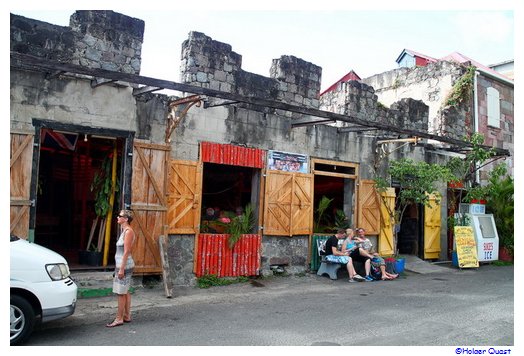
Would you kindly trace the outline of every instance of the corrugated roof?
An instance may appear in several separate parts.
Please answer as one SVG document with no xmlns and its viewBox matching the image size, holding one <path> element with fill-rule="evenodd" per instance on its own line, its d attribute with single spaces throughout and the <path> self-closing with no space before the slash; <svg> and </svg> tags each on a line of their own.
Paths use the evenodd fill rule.
<svg viewBox="0 0 524 356">
<path fill-rule="evenodd" d="M 351 70 L 340 79 L 323 91 L 318 95 L 321 96 L 324 94 L 333 90 L 337 87 L 339 83 L 344 82 L 346 82 L 350 80 L 355 80 L 360 81 L 361 79 L 354 70 Z"/>
</svg>

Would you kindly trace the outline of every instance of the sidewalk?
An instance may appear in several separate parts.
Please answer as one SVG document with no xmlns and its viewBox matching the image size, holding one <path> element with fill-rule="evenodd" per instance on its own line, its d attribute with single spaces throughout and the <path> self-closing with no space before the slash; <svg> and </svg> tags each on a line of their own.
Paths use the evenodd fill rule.
<svg viewBox="0 0 524 356">
<path fill-rule="evenodd" d="M 245 297 L 252 293 L 273 293 L 290 288 L 299 288 L 302 284 L 322 290 L 330 286 L 335 287 L 337 282 L 346 282 L 346 278 L 333 281 L 326 277 L 320 277 L 315 274 L 307 274 L 301 277 L 293 276 L 281 277 L 277 276 L 264 279 L 218 287 L 213 287 L 206 289 L 190 286 L 175 286 L 172 291 L 172 298 L 166 298 L 162 282 L 152 286 L 141 286 L 135 287 L 132 296 L 132 310 L 136 311 L 152 307 L 173 306 L 181 306 L 191 303 L 193 304 L 226 301 L 234 298 Z M 80 319 L 85 315 L 97 313 L 111 315 L 116 312 L 117 298 L 105 284 L 105 292 L 99 296 L 95 295 L 79 298 L 74 316 Z M 457 269 L 424 261 L 414 256 L 406 256 L 406 279 L 411 274 L 451 273 Z M 85 284 L 88 277 L 82 273 L 74 276 Z M 111 280 L 113 273 L 107 273 L 101 280 Z"/>
</svg>

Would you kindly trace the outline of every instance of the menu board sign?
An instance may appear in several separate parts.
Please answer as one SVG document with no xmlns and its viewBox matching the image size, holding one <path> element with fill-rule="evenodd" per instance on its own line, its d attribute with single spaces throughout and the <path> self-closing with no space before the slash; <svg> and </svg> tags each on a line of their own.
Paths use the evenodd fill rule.
<svg viewBox="0 0 524 356">
<path fill-rule="evenodd" d="M 473 232 L 473 228 L 469 226 L 454 226 L 454 234 L 457 253 L 458 264 L 459 268 L 468 268 L 479 267 L 479 260 L 478 262 L 476 243 Z"/>
</svg>

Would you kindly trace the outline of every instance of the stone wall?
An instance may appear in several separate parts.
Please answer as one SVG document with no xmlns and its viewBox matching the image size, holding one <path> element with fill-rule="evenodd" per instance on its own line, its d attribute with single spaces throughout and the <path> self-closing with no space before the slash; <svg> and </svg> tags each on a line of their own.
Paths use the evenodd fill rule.
<svg viewBox="0 0 524 356">
<path fill-rule="evenodd" d="M 321 75 L 321 68 L 313 64 L 292 56 L 284 56 L 273 60 L 270 70 L 270 78 L 247 72 L 241 69 L 242 56 L 232 51 L 231 45 L 214 40 L 202 33 L 192 31 L 189 35 L 189 39 L 182 43 L 181 74 L 181 81 L 186 84 L 254 97 L 281 101 L 296 105 L 304 105 L 308 107 L 318 108 L 318 97 L 320 89 Z"/>
<path fill-rule="evenodd" d="M 499 147 L 509 150 L 511 155 L 505 161 L 509 169 L 510 174 L 513 174 L 514 166 L 514 88 L 504 84 L 499 81 L 489 78 L 485 76 L 479 75 L 477 82 L 478 94 L 478 110 L 479 130 L 484 136 L 486 145 Z M 500 102 L 500 127 L 496 127 L 488 126 L 487 107 L 487 88 L 492 87 L 499 92 Z M 481 171 L 480 179 L 485 182 L 488 178 L 488 172 L 494 167 L 493 163 Z"/>
<path fill-rule="evenodd" d="M 443 134 L 458 139 L 462 139 L 468 128 L 463 120 L 460 121 L 453 118 L 446 119 L 443 103 L 451 91 L 454 83 L 466 72 L 466 67 L 453 62 L 439 61 L 440 62 L 431 63 L 424 67 L 400 68 L 379 74 L 363 79 L 363 82 L 373 87 L 380 103 L 385 106 L 390 107 L 393 103 L 405 98 L 410 98 L 421 101 L 429 107 L 428 116 L 428 131 L 432 133 Z"/>
<path fill-rule="evenodd" d="M 144 30 L 144 21 L 110 11 L 102 10 L 98 11 L 82 10 L 76 12 L 70 17 L 70 27 L 63 27 L 11 14 L 11 38 L 10 47 L 12 51 L 79 65 L 91 68 L 99 68 L 127 73 L 139 74 L 141 63 L 141 53 Z"/>
</svg>

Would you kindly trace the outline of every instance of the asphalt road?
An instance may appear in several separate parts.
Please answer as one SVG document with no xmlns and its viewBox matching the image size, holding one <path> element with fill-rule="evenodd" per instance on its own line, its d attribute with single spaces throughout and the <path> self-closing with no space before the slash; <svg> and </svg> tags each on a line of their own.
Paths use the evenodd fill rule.
<svg viewBox="0 0 524 356">
<path fill-rule="evenodd" d="M 111 329 L 103 327 L 116 312 L 116 298 L 108 297 L 81 300 L 74 315 L 66 319 L 42 325 L 32 336 L 27 345 L 66 345 L 77 346 L 100 345 L 166 345 L 170 346 L 193 345 L 280 345 L 307 346 L 311 345 L 376 346 L 394 345 L 407 346 L 494 346 L 504 350 L 515 343 L 514 332 L 514 275 L 512 266 L 483 265 L 478 269 L 460 270 L 450 268 L 443 273 L 419 274 L 408 273 L 396 281 L 349 283 L 344 278 L 332 282 L 329 278 L 310 275 L 303 277 L 276 277 L 249 283 L 207 289 L 189 288 L 174 289 L 174 298 L 164 298 L 162 288 L 138 289 L 133 298 L 133 322 Z"/>
</svg>

